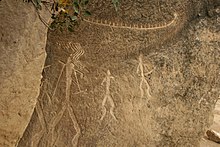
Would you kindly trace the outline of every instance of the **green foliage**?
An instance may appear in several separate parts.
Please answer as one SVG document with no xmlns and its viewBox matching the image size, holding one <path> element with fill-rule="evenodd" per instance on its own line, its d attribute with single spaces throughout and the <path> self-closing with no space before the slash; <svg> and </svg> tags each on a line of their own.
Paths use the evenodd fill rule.
<svg viewBox="0 0 220 147">
<path fill-rule="evenodd" d="M 87 9 L 87 5 L 89 4 L 89 0 L 53 0 L 53 2 L 50 1 L 50 2 L 42 0 L 23 0 L 26 2 L 32 2 L 39 14 L 39 10 L 43 9 L 42 8 L 42 4 L 48 5 L 48 3 L 50 8 L 49 8 L 51 15 L 51 19 L 52 17 L 53 21 L 50 25 L 46 25 L 51 29 L 56 30 L 54 29 L 65 30 L 74 31 L 74 27 L 79 25 L 80 21 L 83 20 L 84 17 L 87 17 L 92 15 L 90 11 L 88 10 Z M 119 5 L 119 0 L 112 0 L 112 2 L 116 11 L 118 11 Z"/>
<path fill-rule="evenodd" d="M 28 2 L 32 2 L 36 8 L 41 10 L 42 9 L 41 4 L 42 1 L 40 0 L 28 0 Z"/>
<path fill-rule="evenodd" d="M 85 11 L 84 14 L 86 16 L 90 16 L 92 14 L 88 11 Z"/>
<path fill-rule="evenodd" d="M 112 2 L 114 6 L 116 11 L 118 11 L 119 5 L 119 0 L 112 0 Z"/>
<path fill-rule="evenodd" d="M 54 19 L 53 23 L 51 24 L 51 28 L 54 29 L 58 29 L 62 30 L 66 29 L 70 31 L 73 31 L 75 26 L 77 26 L 83 18 L 84 17 L 89 16 L 92 14 L 87 10 L 87 6 L 89 2 L 89 0 L 60 0 L 57 2 L 53 3 L 52 9 L 51 9 L 53 13 L 51 18 Z"/>
</svg>

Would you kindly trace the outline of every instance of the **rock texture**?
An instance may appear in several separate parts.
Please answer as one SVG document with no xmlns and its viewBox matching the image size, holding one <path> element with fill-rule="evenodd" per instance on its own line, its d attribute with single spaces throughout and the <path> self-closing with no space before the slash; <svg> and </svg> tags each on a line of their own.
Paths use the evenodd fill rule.
<svg viewBox="0 0 220 147">
<path fill-rule="evenodd" d="M 206 133 L 208 137 L 208 139 L 217 143 L 220 143 L 220 134 L 217 132 L 213 130 L 208 130 Z"/>
<path fill-rule="evenodd" d="M 27 126 L 34 109 L 39 91 L 41 80 L 41 75 L 46 54 L 45 50 L 47 29 L 42 23 L 39 19 L 34 7 L 30 4 L 24 3 L 23 1 L 11 0 L 1 0 L 0 3 L 0 147 L 11 147 L 16 145 L 18 141 L 21 137 L 24 131 Z M 48 19 L 49 15 L 45 13 L 46 14 L 41 16 Z"/>
<path fill-rule="evenodd" d="M 124 3 L 118 15 L 114 14 L 114 9 L 109 2 L 94 0 L 89 6 L 93 15 L 92 18 L 81 22 L 80 27 L 75 29 L 75 33 L 63 32 L 50 32 L 47 44 L 47 57 L 44 70 L 41 90 L 36 107 L 30 122 L 18 146 L 23 147 L 36 146 L 43 147 L 61 146 L 70 147 L 148 147 L 163 146 L 194 147 L 199 146 L 199 142 L 206 130 L 212 123 L 212 112 L 220 93 L 219 77 L 220 63 L 219 37 L 218 30 L 219 20 L 216 13 L 212 18 L 202 18 L 207 15 L 206 9 L 199 9 L 205 7 L 203 0 L 196 3 L 189 1 L 164 1 L 160 3 L 156 1 L 131 1 Z"/>
<path fill-rule="evenodd" d="M 212 125 L 205 134 L 203 139 L 202 139 L 200 143 L 200 147 L 219 147 L 220 144 L 215 142 L 214 141 L 209 139 L 207 135 L 207 132 L 210 131 L 214 130 L 215 133 L 216 131 L 219 135 L 220 129 L 220 102 L 219 99 L 215 107 L 214 112 L 214 121 Z"/>
</svg>

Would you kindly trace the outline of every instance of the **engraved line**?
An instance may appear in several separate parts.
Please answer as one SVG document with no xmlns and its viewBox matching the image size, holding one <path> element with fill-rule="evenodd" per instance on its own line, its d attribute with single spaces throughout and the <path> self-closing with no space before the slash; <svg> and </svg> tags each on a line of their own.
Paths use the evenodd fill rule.
<svg viewBox="0 0 220 147">
<path fill-rule="evenodd" d="M 110 85 L 111 79 L 115 79 L 113 78 L 115 77 L 111 76 L 110 70 L 107 70 L 107 74 L 103 81 L 102 81 L 101 85 L 103 85 L 103 83 L 106 83 L 106 93 L 102 102 L 102 105 L 103 113 L 100 120 L 102 121 L 106 115 L 106 111 L 107 111 L 105 106 L 107 99 L 108 101 L 109 102 L 111 107 L 110 108 L 110 114 L 113 118 L 114 119 L 117 121 L 117 119 L 114 114 L 114 110 L 115 106 L 114 102 L 110 94 Z"/>
<path fill-rule="evenodd" d="M 51 107 L 52 103 L 51 98 L 47 92 L 45 92 L 48 99 L 48 102 Z"/>
<path fill-rule="evenodd" d="M 39 142 L 46 130 L 46 124 L 43 113 L 42 109 L 39 103 L 39 101 L 36 105 L 36 112 L 38 116 L 40 123 L 41 127 L 41 131 L 35 134 L 32 139 L 31 143 L 31 147 L 38 147 Z"/>
<path fill-rule="evenodd" d="M 71 142 L 72 142 L 73 147 L 77 147 L 78 142 L 81 132 L 81 130 L 78 123 L 77 124 L 77 120 L 74 113 L 72 108 L 70 107 L 72 106 L 68 106 L 68 111 L 72 121 L 74 125 L 75 131 L 76 129 L 76 134 L 73 138 Z"/>
<path fill-rule="evenodd" d="M 49 130 L 48 134 L 51 134 L 51 140 L 49 143 L 51 144 L 48 146 L 53 146 L 55 142 L 54 133 L 55 126 L 58 124 L 62 117 L 65 111 L 66 110 L 67 110 L 70 117 L 74 126 L 74 128 L 76 131 L 76 136 L 75 134 L 72 140 L 72 145 L 75 147 L 77 147 L 78 141 L 79 138 L 81 133 L 79 125 L 77 122 L 76 118 L 70 105 L 69 106 L 70 100 L 69 102 L 70 96 L 70 91 L 71 85 L 73 81 L 72 77 L 73 71 L 75 76 L 77 85 L 80 91 L 80 86 L 78 80 L 76 72 L 78 72 L 79 71 L 75 69 L 75 63 L 79 58 L 81 56 L 84 54 L 84 50 L 81 48 L 80 44 L 73 44 L 77 46 L 75 47 L 74 48 L 72 43 L 70 42 L 66 44 L 64 43 L 58 43 L 60 42 L 56 43 L 61 46 L 63 48 L 69 48 L 74 52 L 75 50 L 75 53 L 70 55 L 67 59 L 67 63 L 62 63 L 60 60 L 59 62 L 63 64 L 63 67 L 66 67 L 66 82 L 65 97 L 65 101 L 64 101 L 60 112 L 55 116 L 51 119 L 50 123 Z M 60 76 L 62 75 L 63 69 L 64 68 L 62 68 Z M 60 79 L 59 77 L 58 80 Z"/>
<path fill-rule="evenodd" d="M 77 72 L 81 74 L 81 78 L 83 75 L 84 74 L 80 71 L 76 69 L 75 70 L 75 66 L 83 68 L 86 68 L 80 63 L 79 59 L 81 55 L 82 56 L 85 52 L 82 48 L 80 44 L 78 43 L 70 43 L 72 42 L 66 43 L 62 43 L 58 42 L 58 44 L 65 48 L 70 48 L 72 50 L 72 54 L 70 55 L 70 59 L 72 59 L 66 62 L 70 62 L 70 61 L 72 62 L 70 66 L 71 66 L 72 70 L 74 71 L 74 75 L 76 80 L 76 83 L 78 87 L 79 91 L 81 91 L 79 81 L 77 77 Z M 72 76 L 72 73 L 71 74 Z"/>
<path fill-rule="evenodd" d="M 75 46 L 71 45 L 72 48 L 75 48 L 76 52 L 75 56 L 71 59 L 74 60 L 78 61 L 80 56 L 82 56 L 83 55 L 85 51 L 84 51 L 79 43 L 78 43 L 74 44 L 74 45 Z"/>
<path fill-rule="evenodd" d="M 67 107 L 66 107 L 73 123 L 74 127 L 75 131 L 76 129 L 76 134 L 74 136 L 72 140 L 72 143 L 73 147 L 77 147 L 79 137 L 80 137 L 81 132 L 78 122 L 77 122 L 75 114 L 74 114 L 72 109 L 69 104 L 70 103 L 69 98 L 70 100 L 70 91 L 72 80 L 72 71 L 74 71 L 74 73 L 76 73 L 74 69 L 74 64 L 71 64 L 71 60 L 70 57 L 69 57 L 66 64 L 66 98 L 65 102 L 67 105 Z M 75 74 L 76 77 L 77 79 L 77 77 Z"/>
<path fill-rule="evenodd" d="M 71 61 L 70 57 L 68 57 L 66 65 L 66 101 L 68 101 L 69 103 L 70 91 L 72 80 L 72 76 L 71 78 L 74 67 L 72 63 L 71 65 Z"/>
<path fill-rule="evenodd" d="M 151 98 L 152 97 L 150 93 L 150 88 L 149 84 L 145 78 L 145 75 L 150 75 L 148 74 L 152 73 L 153 70 L 145 74 L 144 71 L 144 67 L 147 65 L 144 65 L 143 61 L 142 57 L 143 59 L 143 55 L 141 53 L 138 59 L 139 61 L 139 63 L 137 69 L 137 73 L 140 74 L 141 77 L 139 78 L 141 79 L 139 87 L 141 94 L 140 93 L 142 99 L 144 96 L 143 83 L 145 83 L 147 87 L 146 93 L 148 98 Z"/>
<path fill-rule="evenodd" d="M 135 25 L 127 25 L 123 26 L 115 25 L 115 23 L 100 23 L 99 21 L 91 19 L 84 19 L 84 21 L 92 24 L 98 25 L 105 26 L 113 28 L 129 29 L 140 30 L 152 30 L 165 28 L 170 26 L 174 23 L 175 23 L 178 18 L 178 17 L 177 13 L 174 13 L 174 17 L 172 21 L 167 24 L 166 22 L 164 25 L 160 26 L 160 24 L 152 25 L 145 25 L 147 26 L 139 25 L 141 26 Z"/>
<path fill-rule="evenodd" d="M 52 98 L 52 100 L 55 95 L 56 91 L 58 87 L 58 84 L 61 78 L 65 65 L 63 65 L 60 73 L 58 79 L 54 90 L 51 98 Z M 61 61 L 60 63 L 62 63 Z"/>
<path fill-rule="evenodd" d="M 54 143 L 55 139 L 54 138 L 54 130 L 57 124 L 58 124 L 62 117 L 66 109 L 66 108 L 64 105 L 61 110 L 58 114 L 59 115 L 57 115 L 51 119 L 50 123 L 48 124 L 50 124 L 48 128 L 49 128 L 48 134 L 51 134 L 51 140 L 49 142 L 50 146 L 49 144 L 49 147 L 52 147 Z"/>
</svg>

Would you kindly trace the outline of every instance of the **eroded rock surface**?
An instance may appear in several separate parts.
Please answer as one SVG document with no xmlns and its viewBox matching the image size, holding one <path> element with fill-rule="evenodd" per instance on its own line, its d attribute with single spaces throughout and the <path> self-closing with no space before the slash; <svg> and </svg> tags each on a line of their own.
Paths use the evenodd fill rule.
<svg viewBox="0 0 220 147">
<path fill-rule="evenodd" d="M 18 141 L 22 135 L 30 120 L 37 98 L 39 94 L 39 90 L 41 81 L 41 75 L 45 58 L 46 35 L 47 31 L 46 27 L 42 23 L 39 19 L 33 6 L 33 5 L 22 2 L 24 1 L 5 0 L 1 0 L 0 3 L 0 147 L 10 147 L 15 146 Z M 48 15 L 44 14 L 43 17 L 48 19 Z"/>
<path fill-rule="evenodd" d="M 217 132 L 213 130 L 208 130 L 206 133 L 208 137 L 208 139 L 217 143 L 220 143 L 220 134 Z"/>
<path fill-rule="evenodd" d="M 136 1 L 128 3 L 124 9 L 126 13 L 116 17 L 107 13 L 98 13 L 102 10 L 93 10 L 94 18 L 81 22 L 80 28 L 76 29 L 74 33 L 62 32 L 50 32 L 47 44 L 47 57 L 44 70 L 41 91 L 34 113 L 22 139 L 19 143 L 19 147 L 41 146 L 90 147 L 133 147 L 176 146 L 180 147 L 193 146 L 199 146 L 199 142 L 206 130 L 212 124 L 212 111 L 219 96 L 220 87 L 219 83 L 220 55 L 218 35 L 218 17 L 194 19 L 203 13 L 196 7 L 203 7 L 202 2 L 196 5 L 190 1 L 182 1 L 178 2 L 166 1 L 157 7 L 155 1 Z M 147 20 L 142 20 L 140 25 L 136 19 L 138 14 L 146 15 Z M 100 8 L 109 8 L 112 13 L 114 9 L 102 2 Z M 213 39 L 206 40 L 204 31 L 208 31 Z M 147 13 L 150 7 L 155 8 L 155 14 Z M 138 12 L 132 11 L 129 5 L 133 6 Z M 127 24 L 121 24 L 122 20 Z"/>
</svg>

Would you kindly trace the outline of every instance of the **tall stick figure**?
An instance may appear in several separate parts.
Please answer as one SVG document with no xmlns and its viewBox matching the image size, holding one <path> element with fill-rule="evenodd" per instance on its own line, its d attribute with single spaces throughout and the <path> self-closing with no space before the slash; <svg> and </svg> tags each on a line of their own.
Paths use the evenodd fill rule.
<svg viewBox="0 0 220 147">
<path fill-rule="evenodd" d="M 60 43 L 61 46 L 66 49 L 68 48 L 71 49 L 74 54 L 69 54 L 71 55 L 67 58 L 67 62 L 65 63 L 59 62 L 61 63 L 65 66 L 62 67 L 66 67 L 66 84 L 65 95 L 65 99 L 62 104 L 61 109 L 56 116 L 54 116 L 51 120 L 49 124 L 49 133 L 47 134 L 51 134 L 51 140 L 49 146 L 54 146 L 55 140 L 56 140 L 54 137 L 54 130 L 57 124 L 59 123 L 63 116 L 66 111 L 69 115 L 74 126 L 76 133 L 72 140 L 71 139 L 73 147 L 77 147 L 78 142 L 81 132 L 81 130 L 78 123 L 72 107 L 70 103 L 70 95 L 71 91 L 70 91 L 73 80 L 72 75 L 74 74 L 77 86 L 78 86 L 78 90 L 81 91 L 79 83 L 77 76 L 77 72 L 78 72 L 82 74 L 83 73 L 78 70 L 75 68 L 81 65 L 79 59 L 79 57 L 83 55 L 84 53 L 84 51 L 79 43 L 73 43 L 75 44 L 69 43 L 64 43 L 62 44 Z M 62 73 L 63 72 L 61 72 L 60 77 Z"/>
</svg>

